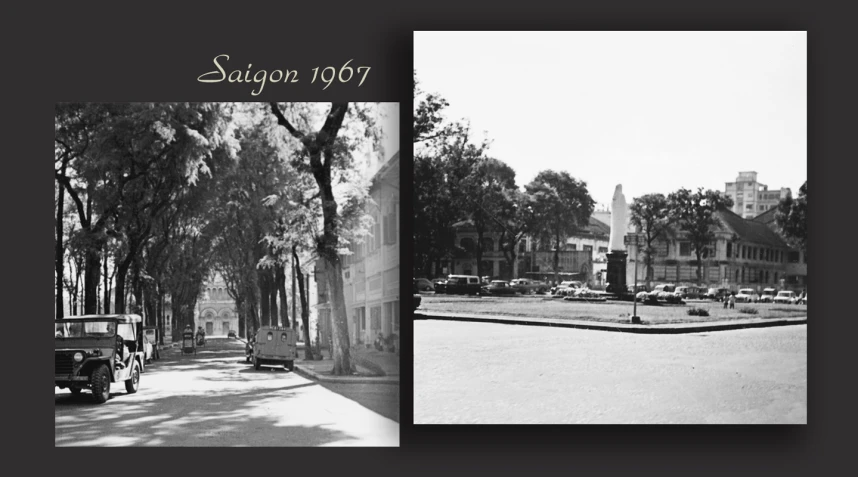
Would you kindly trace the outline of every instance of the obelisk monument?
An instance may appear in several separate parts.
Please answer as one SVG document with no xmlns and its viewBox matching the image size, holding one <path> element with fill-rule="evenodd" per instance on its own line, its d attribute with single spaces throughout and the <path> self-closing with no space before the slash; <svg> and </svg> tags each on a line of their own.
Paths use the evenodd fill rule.
<svg viewBox="0 0 858 477">
<path fill-rule="evenodd" d="M 618 184 L 615 189 L 612 201 L 611 212 L 611 225 L 609 243 L 609 251 L 606 255 L 608 261 L 607 266 L 607 284 L 606 291 L 618 295 L 624 295 L 628 292 L 626 285 L 626 263 L 627 253 L 625 249 L 624 238 L 626 234 L 626 226 L 628 222 L 628 207 L 622 189 L 622 185 Z"/>
</svg>

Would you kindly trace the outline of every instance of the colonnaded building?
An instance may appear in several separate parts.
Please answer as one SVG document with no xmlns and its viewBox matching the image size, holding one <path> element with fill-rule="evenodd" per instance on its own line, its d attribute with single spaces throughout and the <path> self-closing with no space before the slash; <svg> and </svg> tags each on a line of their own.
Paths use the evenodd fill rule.
<svg viewBox="0 0 858 477">
<path fill-rule="evenodd" d="M 372 344 L 379 335 L 392 338 L 397 350 L 399 349 L 400 317 L 400 251 L 401 243 L 399 238 L 400 210 L 399 201 L 400 193 L 399 152 L 381 164 L 373 177 L 370 193 L 374 203 L 367 206 L 366 212 L 374 218 L 373 233 L 361 244 L 352 244 L 349 248 L 352 254 L 342 256 L 344 294 L 351 344 L 360 346 Z M 322 339 L 325 344 L 331 340 L 331 308 L 324 275 L 326 271 L 322 260 L 316 260 L 315 280 L 318 288 L 318 313 Z"/>
</svg>

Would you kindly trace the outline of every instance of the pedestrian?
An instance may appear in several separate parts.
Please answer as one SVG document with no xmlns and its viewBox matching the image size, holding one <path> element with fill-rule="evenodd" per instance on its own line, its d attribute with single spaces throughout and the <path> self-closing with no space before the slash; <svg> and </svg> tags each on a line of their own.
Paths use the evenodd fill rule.
<svg viewBox="0 0 858 477">
<path fill-rule="evenodd" d="M 729 307 L 730 309 L 734 309 L 735 307 L 735 297 L 731 292 L 729 299 Z"/>
<path fill-rule="evenodd" d="M 726 309 L 728 308 L 728 305 L 729 299 L 727 295 L 726 294 L 723 298 L 723 308 Z"/>
</svg>

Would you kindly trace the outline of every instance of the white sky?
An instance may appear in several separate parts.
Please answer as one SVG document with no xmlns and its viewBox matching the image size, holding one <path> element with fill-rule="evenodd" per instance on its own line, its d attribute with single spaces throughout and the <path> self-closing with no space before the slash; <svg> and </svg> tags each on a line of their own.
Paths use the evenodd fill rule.
<svg viewBox="0 0 858 477">
<path fill-rule="evenodd" d="M 733 182 L 740 171 L 758 171 L 758 180 L 772 189 L 789 186 L 795 195 L 807 176 L 807 69 L 805 32 L 414 32 L 414 63 L 421 90 L 441 94 L 450 104 L 444 115 L 449 119 L 470 119 L 472 131 L 494 140 L 488 154 L 509 164 L 517 172 L 517 182 L 521 187 L 543 169 L 564 170 L 587 183 L 591 196 L 599 203 L 610 205 L 615 184 L 622 184 L 627 201 L 650 192 L 670 193 L 681 187 L 723 190 L 726 182 Z"/>
</svg>

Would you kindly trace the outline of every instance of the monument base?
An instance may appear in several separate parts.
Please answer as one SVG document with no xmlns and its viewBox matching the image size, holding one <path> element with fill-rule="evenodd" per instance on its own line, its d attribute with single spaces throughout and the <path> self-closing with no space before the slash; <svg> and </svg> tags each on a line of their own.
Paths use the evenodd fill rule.
<svg viewBox="0 0 858 477">
<path fill-rule="evenodd" d="M 621 296 L 629 294 L 626 282 L 626 277 L 627 253 L 624 251 L 613 251 L 606 254 L 607 260 L 606 280 L 608 284 L 606 288 L 606 292 Z"/>
</svg>

